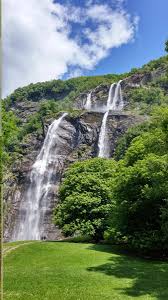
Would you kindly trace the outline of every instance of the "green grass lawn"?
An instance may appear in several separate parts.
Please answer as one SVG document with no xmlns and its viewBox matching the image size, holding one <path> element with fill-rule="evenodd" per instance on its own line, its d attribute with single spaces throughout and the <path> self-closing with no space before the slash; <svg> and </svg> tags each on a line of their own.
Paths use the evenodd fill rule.
<svg viewBox="0 0 168 300">
<path fill-rule="evenodd" d="M 106 299 L 115 300 L 126 300 L 131 299 L 144 300 L 151 300 L 155 299 L 162 300 L 168 300 L 168 264 L 161 262 L 153 262 L 117 253 L 112 246 L 108 245 L 80 244 L 64 242 L 35 242 L 28 244 L 22 245 L 6 254 L 4 260 L 4 300 L 16 300 L 18 299 L 25 300 L 88 300 L 96 299 L 102 300 Z"/>
<path fill-rule="evenodd" d="M 30 243 L 30 241 L 19 241 L 15 242 L 5 243 L 3 245 L 3 252 L 4 252 L 16 246 L 21 245 L 24 243 L 25 244 L 26 243 Z"/>
</svg>

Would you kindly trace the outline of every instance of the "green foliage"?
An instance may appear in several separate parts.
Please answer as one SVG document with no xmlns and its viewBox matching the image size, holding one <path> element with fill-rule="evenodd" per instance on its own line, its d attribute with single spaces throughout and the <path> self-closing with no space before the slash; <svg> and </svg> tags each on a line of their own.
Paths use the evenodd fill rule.
<svg viewBox="0 0 168 300">
<path fill-rule="evenodd" d="M 155 80 L 151 83 L 151 86 L 158 87 L 162 89 L 163 89 L 166 94 L 168 93 L 168 73 L 164 75 L 163 75 Z M 168 101 L 166 101 L 167 102 L 168 104 Z"/>
<path fill-rule="evenodd" d="M 167 234 L 165 228 L 165 220 L 167 217 L 167 208 L 165 199 L 168 199 L 168 156 L 159 156 L 152 154 L 150 154 L 142 160 L 138 160 L 133 166 L 127 167 L 123 167 L 116 181 L 115 190 L 116 207 L 114 225 L 115 229 L 121 233 L 121 235 L 127 237 L 127 241 L 133 248 L 151 251 L 152 252 L 157 250 L 161 251 L 168 250 L 168 243 Z"/>
<path fill-rule="evenodd" d="M 168 107 L 166 106 L 164 107 L 155 108 L 154 110 L 153 110 L 151 123 L 154 128 L 156 128 L 156 127 L 161 129 L 167 136 L 168 132 Z M 164 141 L 167 142 L 167 141 L 168 140 Z"/>
<path fill-rule="evenodd" d="M 128 129 L 126 133 L 118 140 L 114 156 L 116 160 L 119 160 L 123 158 L 127 149 L 128 149 L 133 139 L 138 136 L 142 133 L 143 133 L 149 130 L 150 124 L 149 126 L 149 122 L 143 122 L 145 123 L 135 126 L 134 126 Z"/>
<path fill-rule="evenodd" d="M 116 173 L 116 164 L 113 160 L 109 161 L 97 158 L 95 159 L 76 163 L 68 170 L 66 174 L 60 190 L 60 203 L 55 210 L 55 222 L 63 231 L 65 235 L 89 235 L 97 239 L 102 239 L 104 230 L 106 228 L 108 216 L 113 204 L 110 186 L 111 186 L 111 173 Z"/>
<path fill-rule="evenodd" d="M 20 131 L 19 138 L 20 136 L 20 140 L 21 139 L 25 136 L 30 133 L 36 132 L 37 134 L 41 134 L 43 133 L 42 128 L 43 124 L 42 123 L 42 119 L 39 113 L 37 113 L 33 115 L 29 117 L 29 118 L 28 122 L 23 125 Z"/>
<path fill-rule="evenodd" d="M 138 155 L 143 157 L 140 158 L 143 158 L 145 154 L 151 153 L 160 154 L 165 154 L 168 149 L 167 140 L 168 142 L 168 108 L 165 106 L 161 107 L 155 107 L 152 112 L 152 116 L 151 119 L 139 125 L 134 126 L 128 129 L 127 131 L 118 141 L 114 156 L 117 161 L 125 157 L 128 164 L 132 164 L 131 160 L 133 159 L 133 161 L 138 159 Z"/>
<path fill-rule="evenodd" d="M 19 120 L 12 111 L 6 111 L 2 105 L 2 119 L 3 137 L 3 143 L 5 150 L 13 151 L 16 144 L 17 144 L 18 140 L 19 128 L 20 122 Z"/>
<path fill-rule="evenodd" d="M 8 97 L 11 103 L 22 101 L 30 100 L 33 101 L 38 101 L 44 99 L 54 99 L 58 100 L 64 97 L 67 93 L 71 91 L 73 87 L 70 82 L 65 82 L 61 80 L 51 80 L 53 81 L 41 82 L 43 83 L 29 84 L 28 86 L 21 88 L 16 89 L 12 94 Z"/>
<path fill-rule="evenodd" d="M 152 111 L 154 106 L 159 105 L 168 104 L 168 96 L 165 95 L 163 91 L 160 87 L 154 87 L 150 86 L 152 87 L 145 87 L 130 89 L 127 95 L 129 102 L 128 109 L 134 110 L 133 109 L 140 111 L 141 114 L 145 114 L 143 113 L 150 114 Z"/>
<path fill-rule="evenodd" d="M 168 237 L 167 233 L 168 221 L 168 155 L 168 108 L 160 107 L 154 111 L 151 119 L 143 124 L 129 129 L 118 145 L 116 156 L 119 161 L 103 159 L 94 159 L 73 164 L 66 173 L 60 191 L 60 202 L 55 211 L 54 219 L 56 224 L 62 229 L 64 234 L 68 236 L 75 235 L 79 236 L 84 235 L 88 235 L 97 240 L 104 238 L 119 243 L 126 243 L 132 248 L 153 255 L 158 255 L 162 256 L 168 254 Z"/>
<path fill-rule="evenodd" d="M 16 89 L 5 101 L 7 102 L 9 107 L 13 103 L 23 101 L 31 101 L 52 100 L 56 101 L 63 100 L 73 101 L 81 92 L 87 91 L 94 88 L 99 85 L 105 83 L 111 83 L 120 80 L 125 75 L 108 74 L 110 75 L 94 76 L 86 76 L 75 78 L 70 79 L 65 81 L 61 80 L 55 80 L 39 83 L 29 85 L 25 87 Z"/>
<path fill-rule="evenodd" d="M 2 157 L 3 149 L 2 142 L 2 138 L 1 123 L 0 126 L 0 242 L 1 240 L 0 247 L 0 261 L 1 259 L 0 266 L 0 270 L 2 270 L 2 258 L 3 260 L 2 253 L 2 242 L 3 238 L 2 234 L 3 236 L 2 230 L 3 232 L 3 224 L 2 226 L 3 220 L 3 172 Z"/>
<path fill-rule="evenodd" d="M 161 108 L 157 109 L 153 112 L 153 116 L 149 124 L 149 128 L 148 132 L 143 132 L 138 136 L 133 139 L 128 148 L 125 152 L 125 156 L 124 159 L 127 165 L 133 165 L 137 160 L 142 159 L 147 155 L 151 153 L 159 155 L 163 155 L 167 153 L 168 151 L 168 139 L 167 141 L 168 133 L 167 129 L 168 127 L 168 108 L 164 107 L 165 108 Z"/>
<path fill-rule="evenodd" d="M 65 107 L 66 106 L 63 101 L 57 101 L 57 102 L 53 100 L 49 100 L 47 101 L 43 101 L 40 105 L 39 113 L 41 116 L 45 116 L 50 115 L 56 113 L 57 113 L 63 109 L 63 107 Z"/>
<path fill-rule="evenodd" d="M 56 115 L 62 111 L 63 112 L 67 112 L 71 115 L 75 117 L 75 116 L 79 115 L 81 111 L 78 110 L 73 108 L 71 102 L 67 100 L 61 101 L 47 100 L 49 101 L 44 101 L 40 104 L 40 108 L 38 114 L 39 116 L 44 117 L 48 116 L 46 117 L 52 116 L 50 117 L 58 116 Z"/>
<path fill-rule="evenodd" d="M 145 72 L 143 71 L 148 72 L 153 71 L 160 67 L 160 68 L 164 68 L 166 67 L 167 69 L 168 59 L 168 55 L 164 56 L 163 56 L 158 59 L 150 61 L 149 63 L 144 65 L 140 70 L 141 72 Z"/>
<path fill-rule="evenodd" d="M 165 51 L 168 52 L 168 40 L 166 40 L 165 45 Z"/>
<path fill-rule="evenodd" d="M 158 129 L 156 129 L 151 132 L 148 132 L 141 135 L 134 139 L 131 144 L 127 151 L 126 150 L 125 158 L 124 158 L 127 164 L 127 165 L 131 165 L 135 163 L 137 160 L 142 159 L 149 153 L 154 153 L 160 155 L 165 154 L 168 149 L 167 150 L 167 145 L 165 141 L 165 134 L 162 130 Z"/>
<path fill-rule="evenodd" d="M 168 108 L 164 107 L 155 110 L 149 123 L 145 125 L 143 133 L 142 126 L 136 128 L 130 129 L 122 139 L 118 147 L 118 156 L 123 158 L 123 163 L 120 167 L 120 171 L 113 186 L 113 196 L 116 202 L 116 206 L 112 211 L 108 229 L 105 234 L 105 237 L 114 241 L 127 242 L 130 247 L 154 255 L 168 255 L 168 237 L 167 233 L 168 219 L 168 208 L 167 204 L 168 194 L 168 133 Z M 122 152 L 122 145 L 124 145 L 124 151 Z M 139 130 L 139 136 L 137 134 Z M 136 137 L 133 137 L 135 133 Z"/>
<path fill-rule="evenodd" d="M 168 55 L 164 55 L 166 56 L 163 56 L 157 59 L 153 60 L 148 63 L 144 65 L 140 68 L 132 68 L 129 74 L 127 75 L 139 74 L 146 73 L 150 73 L 148 72 L 154 71 L 158 68 L 168 68 Z"/>
<path fill-rule="evenodd" d="M 5 171 L 7 166 L 7 165 L 11 163 L 15 160 L 15 154 L 18 150 L 19 145 L 20 125 L 20 121 L 15 115 L 12 111 L 7 111 L 4 107 L 4 102 L 2 105 L 2 127 L 1 146 L 1 154 L 2 164 Z"/>
<path fill-rule="evenodd" d="M 161 103 L 161 99 L 163 96 L 163 94 L 160 88 L 136 88 L 138 89 L 133 89 L 129 95 L 131 96 L 131 100 L 134 102 L 143 102 L 149 105 L 153 104 L 157 104 L 160 105 Z"/>
</svg>

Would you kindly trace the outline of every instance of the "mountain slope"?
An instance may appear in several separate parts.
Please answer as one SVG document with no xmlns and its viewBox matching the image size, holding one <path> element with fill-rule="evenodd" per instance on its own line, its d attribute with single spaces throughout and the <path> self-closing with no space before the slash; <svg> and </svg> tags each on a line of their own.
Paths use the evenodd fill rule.
<svg viewBox="0 0 168 300">
<path fill-rule="evenodd" d="M 92 111 L 86 113 L 85 106 L 88 93 L 92 90 L 92 104 L 96 104 L 100 108 L 107 103 L 109 88 L 111 83 L 123 79 L 121 83 L 124 103 L 124 112 L 119 113 L 110 112 L 108 122 L 108 131 L 110 146 L 110 157 L 114 155 L 116 146 L 118 139 L 128 128 L 149 118 L 143 115 L 149 115 L 155 106 L 168 104 L 168 55 L 155 61 L 151 62 L 140 69 L 132 70 L 132 73 L 121 75 L 108 75 L 92 77 L 84 77 L 76 78 L 65 81 L 55 80 L 50 82 L 33 84 L 21 89 L 18 89 L 6 99 L 3 104 L 4 144 L 4 151 L 3 155 L 5 174 L 4 178 L 5 182 L 4 196 L 5 204 L 5 238 L 10 239 L 13 231 L 15 222 L 17 222 L 19 210 L 20 202 L 29 183 L 29 173 L 36 158 L 42 146 L 48 127 L 54 119 L 61 115 L 61 111 L 68 111 L 69 115 L 65 119 L 62 125 L 60 133 L 61 138 L 65 143 L 64 145 L 67 158 L 65 164 L 59 174 L 55 174 L 55 191 L 51 198 L 50 210 L 46 220 L 47 225 L 50 238 L 58 238 L 60 234 L 57 228 L 53 227 L 51 220 L 52 210 L 56 203 L 59 184 L 65 169 L 71 163 L 77 160 L 82 160 L 97 156 L 98 150 L 98 139 L 103 114 L 99 108 L 99 112 Z"/>
</svg>

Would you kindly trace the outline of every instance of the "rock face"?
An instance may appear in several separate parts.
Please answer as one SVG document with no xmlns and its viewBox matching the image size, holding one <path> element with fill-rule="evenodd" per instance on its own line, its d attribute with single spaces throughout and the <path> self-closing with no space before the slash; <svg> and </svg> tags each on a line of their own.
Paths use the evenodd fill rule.
<svg viewBox="0 0 168 300">
<path fill-rule="evenodd" d="M 58 196 L 59 186 L 66 168 L 72 163 L 76 161 L 92 158 L 98 156 L 99 151 L 98 146 L 99 135 L 103 117 L 106 107 L 110 85 L 108 84 L 101 84 L 92 90 L 85 93 L 81 93 L 73 103 L 75 109 L 84 110 L 88 95 L 91 91 L 91 111 L 87 111 L 82 112 L 76 117 L 67 115 L 61 123 L 59 131 L 59 147 L 60 161 L 58 161 L 58 166 L 53 174 L 53 182 L 50 193 L 48 195 L 48 207 L 46 211 L 44 221 L 45 235 L 47 239 L 53 240 L 62 238 L 61 232 L 52 222 L 52 212 L 58 200 Z M 11 240 L 17 228 L 21 215 L 21 203 L 26 199 L 25 195 L 30 185 L 30 174 L 34 163 L 41 149 L 49 126 L 55 119 L 41 120 L 41 134 L 37 133 L 27 134 L 20 146 L 20 156 L 11 167 L 10 174 L 5 182 L 4 193 L 5 210 L 4 239 L 7 241 Z M 108 113 L 107 126 L 107 131 L 109 151 L 110 158 L 114 153 L 118 139 L 127 129 L 135 124 L 144 121 L 143 117 L 137 116 L 122 112 L 116 112 L 112 111 Z M 166 74 L 168 68 L 157 68 L 155 71 L 142 73 L 138 72 L 126 78 L 121 82 L 121 86 L 123 94 L 124 105 L 126 109 L 129 104 L 128 93 L 130 89 L 146 86 L 152 81 L 157 79 Z M 20 118 L 22 124 L 26 123 L 30 116 L 38 112 L 40 105 L 43 99 L 36 101 L 26 100 L 13 102 L 9 108 Z"/>
<path fill-rule="evenodd" d="M 152 71 L 139 73 L 134 74 L 124 79 L 122 83 L 122 87 L 124 90 L 129 88 L 134 87 L 142 86 L 146 85 L 155 80 L 161 77 L 162 76 L 166 75 L 167 71 L 167 67 L 160 67 Z"/>
<path fill-rule="evenodd" d="M 16 103 L 12 104 L 11 109 L 20 119 L 25 124 L 29 117 L 38 111 L 40 106 L 40 102 L 27 101 L 23 101 L 21 102 L 14 102 Z"/>
<path fill-rule="evenodd" d="M 81 113 L 76 117 L 67 115 L 61 123 L 59 133 L 59 148 L 60 160 L 57 168 L 53 175 L 53 183 L 48 198 L 48 207 L 46 211 L 44 220 L 45 234 L 48 239 L 53 240 L 62 238 L 61 232 L 58 229 L 52 222 L 52 212 L 58 200 L 58 194 L 59 186 L 66 168 L 72 163 L 76 161 L 92 158 L 97 156 L 99 151 L 98 146 L 99 135 L 103 117 L 106 108 L 110 84 L 102 84 L 91 90 L 81 94 L 73 101 L 73 108 L 83 110 L 86 103 L 88 94 L 91 92 L 91 111 Z M 11 167 L 10 172 L 5 183 L 4 190 L 5 213 L 4 222 L 4 239 L 7 241 L 11 240 L 22 216 L 21 209 L 21 202 L 26 200 L 25 195 L 30 185 L 30 174 L 34 163 L 42 147 L 49 126 L 55 119 L 49 119 L 47 120 L 41 120 L 41 133 L 35 133 L 27 134 L 19 148 L 20 155 Z M 136 116 L 131 114 L 111 111 L 108 115 L 107 124 L 107 129 L 109 152 L 111 158 L 114 153 L 118 139 L 127 129 L 135 124 L 143 121 L 144 117 Z M 148 87 L 148 84 L 166 74 L 168 67 L 159 67 L 153 71 L 138 72 L 126 78 L 121 82 L 121 86 L 123 95 L 124 107 L 129 109 L 129 101 L 128 97 L 130 89 L 141 87 Z M 39 112 L 40 104 L 46 99 L 42 97 L 35 101 L 31 98 L 22 97 L 22 101 L 12 101 L 8 108 L 13 111 L 19 118 L 22 124 L 26 123 L 30 116 Z M 57 100 L 63 100 L 65 92 L 63 92 Z"/>
<path fill-rule="evenodd" d="M 103 114 L 100 112 L 86 112 L 77 117 L 66 116 L 60 126 L 59 135 L 59 149 L 60 153 L 64 159 L 60 161 L 60 166 L 56 173 L 53 176 L 54 184 L 48 198 L 48 209 L 46 212 L 44 225 L 46 238 L 50 240 L 60 239 L 62 237 L 61 233 L 58 229 L 52 222 L 52 212 L 58 200 L 58 191 L 62 176 L 67 167 L 72 163 L 76 161 L 96 157 L 98 153 L 98 140 Z M 24 198 L 27 189 L 30 184 L 30 174 L 32 166 L 41 148 L 44 141 L 44 137 L 33 134 L 29 136 L 28 143 L 22 145 L 24 154 L 21 160 L 17 161 L 13 166 L 12 170 L 15 177 L 7 182 L 4 196 L 6 203 L 6 212 L 4 234 L 5 241 L 11 240 L 16 229 L 19 219 L 20 205 Z M 109 113 L 107 125 L 110 150 L 110 156 L 113 156 L 118 138 L 131 126 L 143 120 L 142 117 L 131 116 L 123 113 Z M 46 123 L 46 128 L 50 123 Z M 50 120 L 51 123 L 54 120 Z"/>
<path fill-rule="evenodd" d="M 94 110 L 102 112 L 106 109 L 107 100 L 109 91 L 110 85 L 101 84 L 91 91 L 91 98 L 92 108 L 93 112 Z M 81 109 L 85 106 L 87 98 L 87 94 L 85 93 L 81 93 L 77 99 L 76 98 L 75 104 L 76 108 Z"/>
</svg>

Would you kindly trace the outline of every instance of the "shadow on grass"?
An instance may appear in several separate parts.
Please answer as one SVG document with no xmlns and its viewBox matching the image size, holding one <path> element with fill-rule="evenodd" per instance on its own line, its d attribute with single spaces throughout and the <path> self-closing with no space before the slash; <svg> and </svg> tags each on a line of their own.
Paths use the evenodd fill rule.
<svg viewBox="0 0 168 300">
<path fill-rule="evenodd" d="M 122 281 L 121 286 L 118 290 L 121 294 L 126 295 L 133 297 L 144 296 L 147 300 L 149 295 L 154 297 L 159 300 L 168 300 L 168 263 L 164 262 L 155 261 L 151 261 L 139 258 L 133 257 L 129 255 L 116 255 L 118 256 L 113 255 L 106 264 L 101 265 L 94 267 L 89 267 L 87 270 L 90 272 L 99 272 L 104 274 L 108 276 L 112 276 L 121 279 L 125 280 L 132 279 L 131 286 L 122 288 Z M 122 254 L 118 252 L 116 247 L 114 251 L 108 246 L 93 245 L 90 249 L 100 251 L 116 254 Z"/>
</svg>

